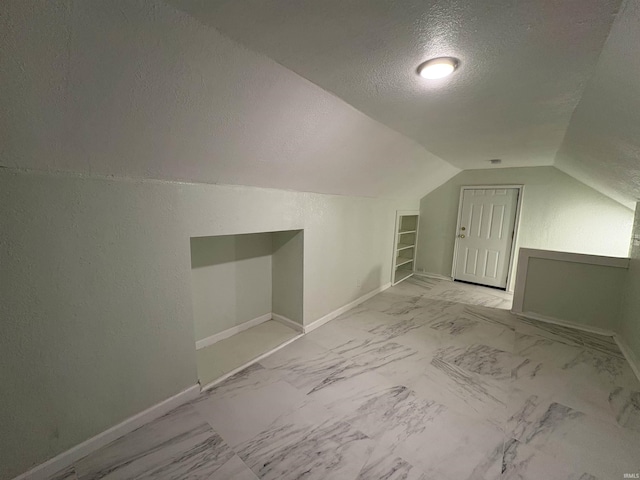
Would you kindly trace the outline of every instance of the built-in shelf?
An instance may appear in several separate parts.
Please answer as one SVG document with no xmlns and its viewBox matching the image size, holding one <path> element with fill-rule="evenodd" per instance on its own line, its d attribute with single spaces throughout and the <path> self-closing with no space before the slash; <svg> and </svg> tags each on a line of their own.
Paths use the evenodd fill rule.
<svg viewBox="0 0 640 480">
<path fill-rule="evenodd" d="M 414 259 L 412 258 L 398 257 L 396 259 L 396 268 L 409 263 L 413 262 Z"/>
<path fill-rule="evenodd" d="M 419 211 L 397 211 L 396 224 L 395 247 L 394 251 L 392 281 L 394 285 L 407 278 L 413 275 L 416 255 L 416 249 L 418 233 L 419 215 Z"/>
<path fill-rule="evenodd" d="M 413 275 L 413 270 L 397 270 L 395 274 L 395 282 L 396 284 L 409 277 Z"/>
</svg>

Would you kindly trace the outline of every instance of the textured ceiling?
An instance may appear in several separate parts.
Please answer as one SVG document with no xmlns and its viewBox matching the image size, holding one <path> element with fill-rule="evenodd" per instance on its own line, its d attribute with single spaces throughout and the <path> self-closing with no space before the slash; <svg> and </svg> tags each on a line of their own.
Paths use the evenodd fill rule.
<svg viewBox="0 0 640 480">
<path fill-rule="evenodd" d="M 482 2 L 415 0 L 281 0 L 275 3 L 256 0 L 170 0 L 87 2 L 80 0 L 33 1 L 7 0 L 0 2 L 1 59 L 0 80 L 0 166 L 165 179 L 240 184 L 349 195 L 421 197 L 463 168 L 485 168 L 490 158 L 503 158 L 503 166 L 552 165 L 629 206 L 640 196 L 640 54 L 640 5 L 637 0 L 626 0 L 618 16 L 619 0 L 495 0 Z M 416 76 L 415 68 L 424 58 L 451 54 L 461 59 L 460 70 L 449 79 L 428 83 Z"/>
<path fill-rule="evenodd" d="M 415 200 L 456 174 L 458 170 L 406 137 L 363 114 L 340 99 L 262 55 L 249 50 L 188 15 L 159 0 L 117 0 L 103 1 L 67 0 L 45 1 L 5 0 L 0 3 L 0 85 L 0 166 L 37 170 L 255 186 L 334 194 L 380 197 L 404 197 Z"/>
<path fill-rule="evenodd" d="M 551 165 L 584 87 L 591 76 L 620 4 L 620 0 L 585 0 L 537 1 L 494 0 L 482 1 L 455 0 L 446 2 L 431 0 L 378 1 L 366 0 L 283 0 L 276 2 L 257 0 L 169 0 L 172 4 L 251 48 L 264 54 L 343 99 L 363 112 L 415 140 L 437 156 L 460 168 L 485 168 L 490 158 L 501 158 L 504 166 Z M 414 69 L 425 59 L 443 55 L 457 56 L 461 62 L 459 70 L 449 79 L 427 83 L 417 76 Z"/>
<path fill-rule="evenodd" d="M 627 0 L 616 19 L 601 55 L 594 75 L 587 87 L 574 114 L 564 141 L 556 159 L 557 167 L 589 185 L 601 190 L 623 203 L 631 206 L 634 200 L 640 199 L 640 3 L 636 0 Z"/>
</svg>

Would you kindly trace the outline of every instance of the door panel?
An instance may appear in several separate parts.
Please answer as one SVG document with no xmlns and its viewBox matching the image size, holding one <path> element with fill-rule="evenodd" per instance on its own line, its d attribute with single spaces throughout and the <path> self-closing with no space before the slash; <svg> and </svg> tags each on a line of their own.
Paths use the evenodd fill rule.
<svg viewBox="0 0 640 480">
<path fill-rule="evenodd" d="M 470 275 L 475 275 L 477 270 L 478 253 L 477 249 L 471 249 L 467 248 L 465 255 L 465 268 L 464 273 Z"/>
<path fill-rule="evenodd" d="M 495 287 L 505 288 L 508 274 L 518 195 L 518 189 L 479 189 L 465 188 L 463 191 L 460 222 L 456 236 L 456 254 L 454 273 L 454 279 L 462 280 Z"/>
<path fill-rule="evenodd" d="M 485 269 L 485 275 L 487 278 L 496 279 L 498 276 L 498 268 L 500 256 L 500 252 L 492 250 L 487 250 L 487 259 Z"/>
</svg>

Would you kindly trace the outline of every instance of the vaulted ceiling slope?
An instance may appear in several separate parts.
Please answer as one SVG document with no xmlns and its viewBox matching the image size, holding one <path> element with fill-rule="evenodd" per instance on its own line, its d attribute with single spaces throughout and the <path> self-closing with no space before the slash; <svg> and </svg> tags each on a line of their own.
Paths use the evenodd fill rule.
<svg viewBox="0 0 640 480">
<path fill-rule="evenodd" d="M 630 207 L 636 199 L 640 199 L 640 3 L 636 0 L 626 0 L 612 28 L 608 39 L 603 49 L 596 69 L 574 113 L 564 141 L 556 157 L 556 166 L 562 170 L 596 189 L 606 189 L 605 193 Z"/>
<path fill-rule="evenodd" d="M 482 0 L 442 0 L 281 0 L 273 3 L 260 0 L 167 0 L 250 48 L 263 53 L 348 102 L 361 111 L 415 140 L 440 157 L 462 169 L 490 167 L 488 159 L 501 158 L 504 166 L 551 165 L 584 87 L 591 76 L 620 4 L 620 0 Z M 416 75 L 416 67 L 427 58 L 447 55 L 460 58 L 460 66 L 455 75 L 443 81 L 427 83 Z"/>
<path fill-rule="evenodd" d="M 5 0 L 0 3 L 0 83 L 0 166 L 28 169 L 244 185 L 348 195 L 419 198 L 460 171 L 414 141 L 368 117 L 340 99 L 262 55 L 249 50 L 163 1 Z"/>
</svg>

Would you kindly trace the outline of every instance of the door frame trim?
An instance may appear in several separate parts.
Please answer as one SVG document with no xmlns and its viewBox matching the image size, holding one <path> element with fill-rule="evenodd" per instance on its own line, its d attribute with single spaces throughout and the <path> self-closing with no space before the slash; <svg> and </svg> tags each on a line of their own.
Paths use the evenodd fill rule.
<svg viewBox="0 0 640 480">
<path fill-rule="evenodd" d="M 451 274 L 451 278 L 455 281 L 456 262 L 459 245 L 457 234 L 460 229 L 461 223 L 463 195 L 465 190 L 507 189 L 514 189 L 518 190 L 514 227 L 514 234 L 512 240 L 506 284 L 506 292 L 514 293 L 510 286 L 511 280 L 513 276 L 515 254 L 516 247 L 520 225 L 521 210 L 524 188 L 523 184 L 498 185 L 465 185 L 460 187 L 460 191 L 456 226 L 456 230 L 454 238 L 454 246 L 452 267 Z"/>
</svg>

